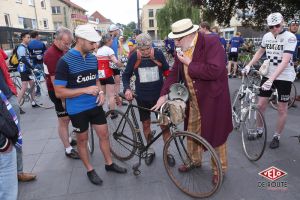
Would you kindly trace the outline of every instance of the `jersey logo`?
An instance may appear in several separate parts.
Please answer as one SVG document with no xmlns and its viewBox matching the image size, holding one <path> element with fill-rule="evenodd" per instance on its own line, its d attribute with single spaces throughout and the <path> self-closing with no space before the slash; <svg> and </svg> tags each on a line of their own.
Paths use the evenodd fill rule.
<svg viewBox="0 0 300 200">
<path fill-rule="evenodd" d="M 95 80 L 96 78 L 96 74 L 92 74 L 90 73 L 89 75 L 84 77 L 81 75 L 80 74 L 77 78 L 77 83 L 86 82 L 91 80 Z"/>
<path fill-rule="evenodd" d="M 288 42 L 291 43 L 296 43 L 297 42 L 296 38 L 292 37 L 288 39 Z"/>
</svg>

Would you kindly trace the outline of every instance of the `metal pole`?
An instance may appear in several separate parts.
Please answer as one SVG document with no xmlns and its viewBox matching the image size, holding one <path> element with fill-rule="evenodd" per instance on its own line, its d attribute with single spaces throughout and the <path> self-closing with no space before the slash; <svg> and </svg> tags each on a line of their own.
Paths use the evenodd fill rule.
<svg viewBox="0 0 300 200">
<path fill-rule="evenodd" d="M 137 0 L 137 29 L 140 30 L 140 21 L 139 8 L 139 0 Z"/>
</svg>

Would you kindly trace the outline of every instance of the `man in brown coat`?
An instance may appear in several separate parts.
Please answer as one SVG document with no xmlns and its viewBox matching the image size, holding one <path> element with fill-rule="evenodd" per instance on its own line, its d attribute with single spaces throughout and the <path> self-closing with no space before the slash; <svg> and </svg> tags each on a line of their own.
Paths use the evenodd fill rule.
<svg viewBox="0 0 300 200">
<path fill-rule="evenodd" d="M 227 152 L 226 141 L 229 134 L 233 130 L 232 122 L 230 97 L 226 67 L 224 50 L 221 45 L 217 36 L 213 35 L 203 34 L 198 31 L 199 26 L 193 25 L 191 19 L 183 19 L 172 24 L 172 31 L 167 37 L 174 39 L 176 47 L 180 47 L 182 51 L 178 51 L 173 68 L 161 91 L 161 96 L 154 107 L 152 109 L 157 110 L 167 99 L 167 94 L 171 85 L 179 81 L 177 77 L 181 77 L 188 89 L 190 94 L 186 111 L 185 128 L 190 132 L 198 133 L 210 143 L 215 149 L 220 158 L 223 172 L 227 171 Z M 189 170 L 188 166 L 179 166 L 179 171 L 184 172 Z M 213 183 L 216 183 L 218 178 L 214 172 Z M 202 152 L 194 150 L 193 154 Z"/>
</svg>

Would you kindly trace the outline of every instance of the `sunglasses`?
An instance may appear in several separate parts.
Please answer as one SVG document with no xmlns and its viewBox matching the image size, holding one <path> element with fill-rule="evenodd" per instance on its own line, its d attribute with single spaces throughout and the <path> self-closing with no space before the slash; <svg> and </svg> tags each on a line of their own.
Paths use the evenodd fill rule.
<svg viewBox="0 0 300 200">
<path fill-rule="evenodd" d="M 276 24 L 278 25 L 270 26 L 269 25 L 269 29 L 273 29 L 274 27 L 277 28 L 278 28 L 282 25 L 280 24 Z"/>
</svg>

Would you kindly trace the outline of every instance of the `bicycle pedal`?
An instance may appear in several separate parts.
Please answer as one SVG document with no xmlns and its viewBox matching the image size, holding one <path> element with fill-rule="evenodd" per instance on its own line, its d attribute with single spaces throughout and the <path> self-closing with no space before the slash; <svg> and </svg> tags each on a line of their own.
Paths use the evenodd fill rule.
<svg viewBox="0 0 300 200">
<path fill-rule="evenodd" d="M 137 163 L 135 163 L 132 167 L 133 170 L 135 171 L 139 171 L 138 167 L 139 168 L 141 164 L 140 162 Z"/>
</svg>

